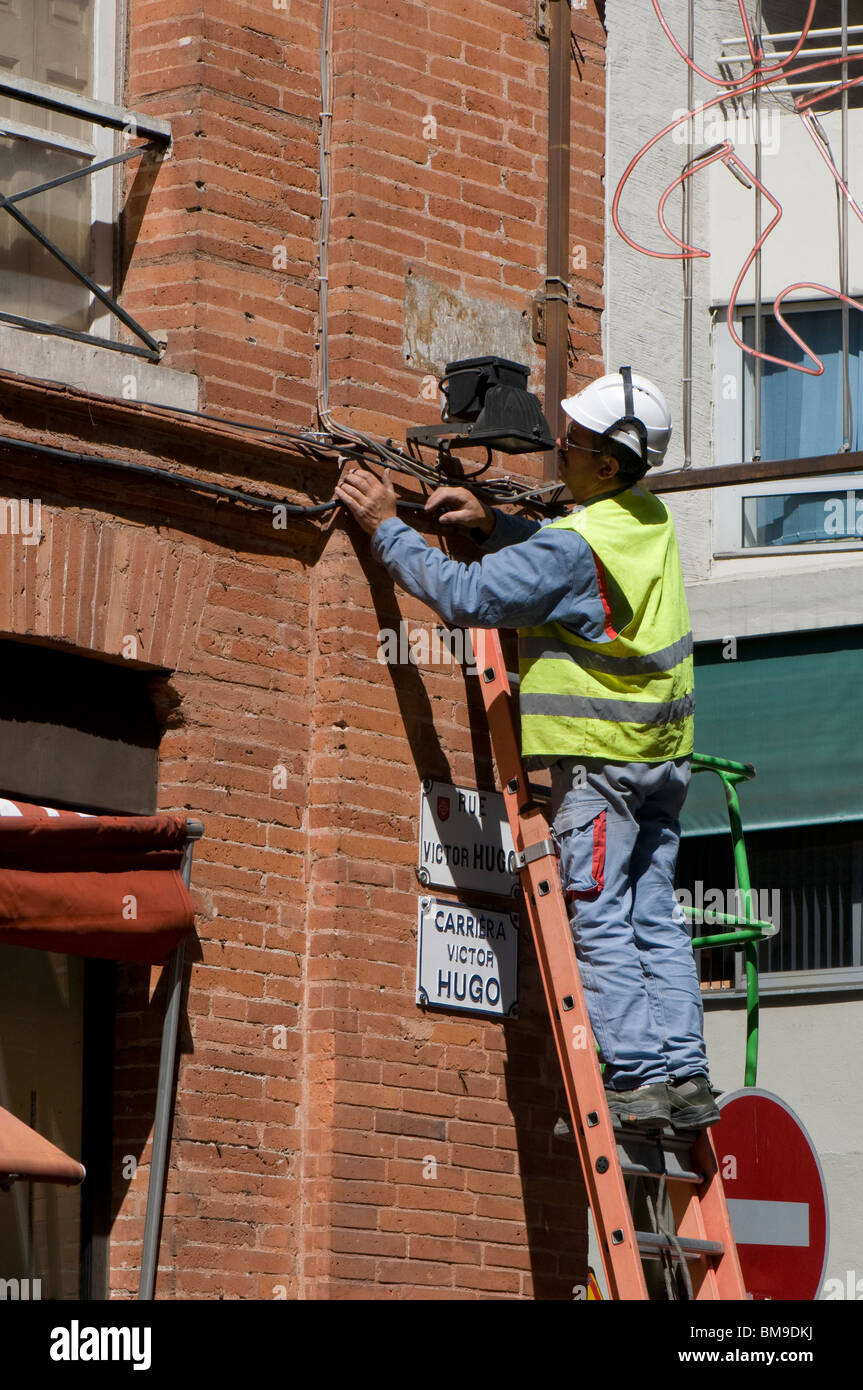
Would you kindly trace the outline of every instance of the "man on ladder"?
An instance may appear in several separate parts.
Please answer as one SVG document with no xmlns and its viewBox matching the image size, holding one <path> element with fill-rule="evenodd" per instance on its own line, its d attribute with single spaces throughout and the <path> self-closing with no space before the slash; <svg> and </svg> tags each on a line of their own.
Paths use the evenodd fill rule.
<svg viewBox="0 0 863 1390">
<path fill-rule="evenodd" d="M 692 638 L 673 523 L 662 501 L 638 484 L 649 467 L 661 464 L 671 435 L 670 412 L 658 387 L 624 366 L 561 403 L 572 424 L 559 447 L 559 475 L 577 506 L 549 524 L 493 510 L 466 488 L 444 486 L 431 493 L 425 508 L 443 523 L 467 526 L 487 553 L 479 564 L 463 565 L 448 559 L 398 518 L 391 480 L 354 469 L 335 491 L 372 539 L 372 552 L 406 591 L 427 603 L 452 625 L 518 628 L 522 751 L 526 766 L 550 767 L 553 825 L 575 947 L 613 1119 L 646 1128 L 698 1129 L 720 1119 L 709 1082 L 700 991 L 688 932 L 673 893 L 681 809 L 689 786 L 694 704 Z"/>
</svg>

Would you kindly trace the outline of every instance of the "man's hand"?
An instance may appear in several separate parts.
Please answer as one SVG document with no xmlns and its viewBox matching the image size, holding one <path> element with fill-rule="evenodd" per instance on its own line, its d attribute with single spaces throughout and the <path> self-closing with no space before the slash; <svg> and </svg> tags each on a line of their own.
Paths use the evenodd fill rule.
<svg viewBox="0 0 863 1390">
<path fill-rule="evenodd" d="M 353 515 L 364 531 L 371 535 L 384 520 L 397 515 L 396 494 L 390 479 L 390 469 L 385 469 L 382 480 L 366 470 L 352 469 L 335 489 L 335 494 Z"/>
<path fill-rule="evenodd" d="M 495 517 L 492 509 L 466 487 L 443 486 L 435 489 L 425 503 L 425 512 L 437 513 L 436 519 L 443 525 L 460 525 L 479 530 L 489 536 L 495 525 Z"/>
</svg>

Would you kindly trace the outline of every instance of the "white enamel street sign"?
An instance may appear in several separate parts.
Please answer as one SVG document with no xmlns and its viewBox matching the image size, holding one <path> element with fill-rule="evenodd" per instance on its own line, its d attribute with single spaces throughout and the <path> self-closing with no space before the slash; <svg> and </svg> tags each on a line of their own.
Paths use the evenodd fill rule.
<svg viewBox="0 0 863 1390">
<path fill-rule="evenodd" d="M 501 794 L 456 786 L 427 779 L 422 783 L 418 876 L 425 886 L 461 891 L 488 893 L 510 897 L 518 892 L 518 878 L 512 871 L 514 848 Z"/>
<path fill-rule="evenodd" d="M 510 1017 L 517 1011 L 518 934 L 518 914 L 470 906 L 454 901 L 426 897 L 419 900 L 418 924 L 417 1003 L 450 1010 Z"/>
</svg>

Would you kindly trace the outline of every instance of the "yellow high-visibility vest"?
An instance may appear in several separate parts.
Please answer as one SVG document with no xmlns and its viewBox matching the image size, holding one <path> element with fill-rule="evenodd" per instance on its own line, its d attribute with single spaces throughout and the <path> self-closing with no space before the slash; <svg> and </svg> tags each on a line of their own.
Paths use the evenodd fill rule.
<svg viewBox="0 0 863 1390">
<path fill-rule="evenodd" d="M 557 622 L 519 630 L 522 749 L 524 758 L 601 757 L 615 761 L 659 762 L 692 754 L 694 693 L 691 625 L 673 522 L 663 502 L 647 490 L 638 486 L 596 501 L 550 524 L 556 528 L 578 531 L 594 553 L 606 615 L 606 641 L 587 641 Z"/>
</svg>

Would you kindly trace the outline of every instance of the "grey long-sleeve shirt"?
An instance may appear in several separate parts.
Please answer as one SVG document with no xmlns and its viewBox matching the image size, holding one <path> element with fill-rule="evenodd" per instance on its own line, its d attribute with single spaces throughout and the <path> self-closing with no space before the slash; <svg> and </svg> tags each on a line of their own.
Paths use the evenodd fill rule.
<svg viewBox="0 0 863 1390">
<path fill-rule="evenodd" d="M 589 641 L 605 641 L 607 621 L 593 552 L 578 532 L 558 529 L 495 509 L 495 527 L 481 546 L 486 553 L 480 561 L 468 565 L 447 559 L 439 549 L 428 545 L 414 529 L 397 518 L 388 518 L 375 530 L 372 540 L 372 553 L 406 591 L 428 603 L 447 624 L 488 628 L 522 628 L 557 621 Z"/>
</svg>

